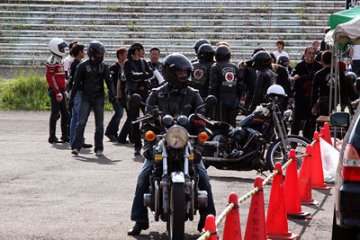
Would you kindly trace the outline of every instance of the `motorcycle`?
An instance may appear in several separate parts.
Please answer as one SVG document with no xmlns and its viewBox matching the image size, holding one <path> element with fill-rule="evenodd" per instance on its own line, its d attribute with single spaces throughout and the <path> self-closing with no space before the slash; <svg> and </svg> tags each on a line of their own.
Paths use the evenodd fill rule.
<svg viewBox="0 0 360 240">
<path fill-rule="evenodd" d="M 257 170 L 261 172 L 268 170 L 273 171 L 276 162 L 285 163 L 288 159 L 288 154 L 290 149 L 295 149 L 298 156 L 297 167 L 300 168 L 302 163 L 302 157 L 310 140 L 300 136 L 287 134 L 288 131 L 286 121 L 279 107 L 280 96 L 276 94 L 269 94 L 269 102 L 260 104 L 254 111 L 239 122 L 237 127 L 233 127 L 225 122 L 217 121 L 212 121 L 200 115 L 196 116 L 206 122 L 206 127 L 208 128 L 209 140 L 205 142 L 205 146 L 202 159 L 206 167 L 212 166 L 218 169 L 227 170 L 235 170 L 244 171 Z"/>
<path fill-rule="evenodd" d="M 187 129 L 190 122 L 186 116 L 182 115 L 175 118 L 169 115 L 162 116 L 162 114 L 157 107 L 152 107 L 151 113 L 132 122 L 133 125 L 142 122 L 142 130 L 144 134 L 144 140 L 148 147 L 147 149 L 152 151 L 151 154 L 143 154 L 154 159 L 154 168 L 150 176 L 150 185 L 149 192 L 144 195 L 144 205 L 150 208 L 154 216 L 156 222 L 160 220 L 167 222 L 167 231 L 170 240 L 184 240 L 185 221 L 189 220 L 192 221 L 198 209 L 207 207 L 208 200 L 206 191 L 198 189 L 198 183 L 199 179 L 196 171 L 194 151 L 194 140 L 205 142 L 208 137 L 205 132 L 201 132 L 197 135 L 190 135 Z M 135 101 L 133 95 L 131 101 L 139 106 L 142 104 L 140 95 Z"/>
</svg>

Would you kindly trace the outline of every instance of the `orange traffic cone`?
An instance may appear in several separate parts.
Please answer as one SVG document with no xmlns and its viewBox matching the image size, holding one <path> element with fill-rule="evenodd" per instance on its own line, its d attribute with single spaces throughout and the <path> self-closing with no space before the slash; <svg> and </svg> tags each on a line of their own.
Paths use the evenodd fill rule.
<svg viewBox="0 0 360 240">
<path fill-rule="evenodd" d="M 240 220 L 239 210 L 238 201 L 238 197 L 236 193 L 231 193 L 228 200 L 228 204 L 232 203 L 235 205 L 234 206 L 226 216 L 222 240 L 240 240 L 242 239 L 241 235 Z"/>
<path fill-rule="evenodd" d="M 205 231 L 209 231 L 211 235 L 205 239 L 208 240 L 218 240 L 216 224 L 214 215 L 210 214 L 208 215 L 207 215 L 204 228 Z"/>
<path fill-rule="evenodd" d="M 325 122 L 323 128 L 324 128 L 325 138 L 324 138 L 328 143 L 332 145 L 331 135 L 329 126 L 328 122 Z"/>
<path fill-rule="evenodd" d="M 311 174 L 311 180 L 312 188 L 314 189 L 318 189 L 327 190 L 332 188 L 328 186 L 324 183 L 324 177 L 320 149 L 319 133 L 317 131 L 315 132 L 314 133 L 314 140 L 312 144 L 313 148 L 312 160 L 311 169 L 312 173 Z"/>
<path fill-rule="evenodd" d="M 292 161 L 288 167 L 286 173 L 284 185 L 285 206 L 288 218 L 307 218 L 311 215 L 307 212 L 303 212 L 301 208 L 301 203 L 299 189 L 299 183 L 297 171 L 297 163 L 296 154 L 294 149 L 290 149 L 289 159 L 292 160 Z"/>
<path fill-rule="evenodd" d="M 270 239 L 296 239 L 300 236 L 290 233 L 288 230 L 288 224 L 286 216 L 286 212 L 284 198 L 283 180 L 282 171 L 282 165 L 278 161 L 275 165 L 275 169 L 278 173 L 274 176 L 270 194 L 268 209 L 267 216 L 266 228 L 267 232 L 267 237 Z"/>
<path fill-rule="evenodd" d="M 246 227 L 245 236 L 244 240 L 254 240 L 252 239 L 265 240 L 266 238 L 265 213 L 264 205 L 264 195 L 262 181 L 261 177 L 257 177 L 254 183 L 254 187 L 256 187 L 260 189 L 257 193 L 252 196 L 250 208 Z"/>
<path fill-rule="evenodd" d="M 304 157 L 303 160 L 299 176 L 299 190 L 300 194 L 301 204 L 306 205 L 317 205 L 318 203 L 317 201 L 312 198 L 311 179 L 311 164 L 313 147 L 312 147 L 310 143 L 306 148 L 306 152 Z"/>
</svg>

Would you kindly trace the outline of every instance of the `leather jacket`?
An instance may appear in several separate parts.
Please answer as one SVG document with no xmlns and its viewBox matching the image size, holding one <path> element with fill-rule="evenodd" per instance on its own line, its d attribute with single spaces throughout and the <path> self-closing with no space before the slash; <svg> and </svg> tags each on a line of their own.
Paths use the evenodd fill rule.
<svg viewBox="0 0 360 240">
<path fill-rule="evenodd" d="M 218 100 L 239 98 L 242 94 L 243 86 L 242 81 L 240 77 L 240 72 L 238 67 L 234 64 L 230 62 L 226 61 L 219 61 L 214 64 L 211 68 L 210 72 L 209 95 L 217 96 Z"/>
<path fill-rule="evenodd" d="M 159 110 L 164 114 L 169 114 L 173 116 L 183 115 L 188 116 L 193 113 L 203 111 L 203 109 L 197 107 L 203 105 L 203 101 L 198 91 L 190 87 L 189 87 L 176 91 L 173 90 L 168 83 L 152 90 L 147 100 L 147 105 L 144 112 L 149 113 L 151 110 L 151 106 L 158 106 Z"/>
<path fill-rule="evenodd" d="M 82 91 L 82 96 L 94 98 L 104 96 L 104 79 L 106 83 L 109 90 L 109 98 L 115 97 L 115 90 L 111 80 L 110 72 L 108 66 L 103 62 L 98 64 L 94 63 L 89 59 L 79 64 L 74 78 L 74 84 L 73 89 L 71 95 L 71 99 L 73 99 L 77 91 Z"/>
</svg>

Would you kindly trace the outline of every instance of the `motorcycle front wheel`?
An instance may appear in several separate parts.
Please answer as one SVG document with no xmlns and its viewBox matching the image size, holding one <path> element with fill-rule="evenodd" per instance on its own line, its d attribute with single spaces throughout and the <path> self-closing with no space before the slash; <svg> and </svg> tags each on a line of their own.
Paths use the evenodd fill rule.
<svg viewBox="0 0 360 240">
<path fill-rule="evenodd" d="M 286 154 L 284 154 L 283 145 L 282 147 L 281 139 L 277 139 L 273 142 L 272 142 L 267 150 L 266 156 L 266 160 L 268 168 L 271 172 L 274 170 L 276 161 L 277 162 L 279 162 L 283 164 L 288 160 L 287 158 L 290 149 L 294 149 L 296 153 L 297 159 L 297 169 L 300 169 L 304 155 L 306 150 L 306 146 L 311 143 L 309 139 L 299 136 L 294 135 L 290 135 L 287 137 L 288 141 L 288 149 L 285 150 Z"/>
<path fill-rule="evenodd" d="M 171 190 L 170 201 L 170 212 L 169 217 L 167 223 L 167 227 L 169 238 L 169 240 L 183 240 L 184 238 L 185 215 L 185 205 L 184 184 L 182 183 L 174 183 L 172 186 Z"/>
</svg>

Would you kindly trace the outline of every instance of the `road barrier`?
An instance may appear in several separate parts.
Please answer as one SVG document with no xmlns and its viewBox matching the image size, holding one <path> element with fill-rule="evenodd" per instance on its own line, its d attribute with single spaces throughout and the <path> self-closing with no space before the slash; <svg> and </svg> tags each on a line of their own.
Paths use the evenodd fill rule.
<svg viewBox="0 0 360 240">
<path fill-rule="evenodd" d="M 324 182 L 323 168 L 320 149 L 320 137 L 327 141 L 331 142 L 329 126 L 325 124 L 324 128 L 321 129 L 321 134 L 315 131 L 313 142 L 307 146 L 305 154 L 297 156 L 294 149 L 290 150 L 288 161 L 282 166 L 279 162 L 275 164 L 275 169 L 272 174 L 267 177 L 262 181 L 261 177 L 256 177 L 253 189 L 238 199 L 236 193 L 231 193 L 229 197 L 228 205 L 215 220 L 214 216 L 208 219 L 209 223 L 205 224 L 204 233 L 196 240 L 209 240 L 218 239 L 216 227 L 226 218 L 223 234 L 223 240 L 241 240 L 241 233 L 239 209 L 239 205 L 251 197 L 251 201 L 245 233 L 245 240 L 258 239 L 298 239 L 299 236 L 288 231 L 288 225 L 287 218 L 292 218 L 311 219 L 310 214 L 302 211 L 301 204 L 312 204 L 317 205 L 317 201 L 312 198 L 311 189 L 331 189 Z M 268 183 L 273 179 L 272 183 L 266 220 L 265 217 L 263 185 Z M 299 176 L 297 169 L 297 157 L 303 157 L 303 160 Z M 283 171 L 286 170 L 285 182 L 283 182 Z"/>
</svg>

